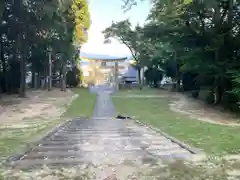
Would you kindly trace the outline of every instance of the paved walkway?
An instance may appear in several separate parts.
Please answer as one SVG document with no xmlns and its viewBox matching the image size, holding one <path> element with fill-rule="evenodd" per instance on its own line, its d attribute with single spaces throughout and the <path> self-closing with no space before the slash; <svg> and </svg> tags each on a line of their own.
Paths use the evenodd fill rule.
<svg viewBox="0 0 240 180">
<path fill-rule="evenodd" d="M 191 155 L 188 151 L 173 143 L 165 137 L 161 136 L 150 130 L 132 123 L 120 121 L 107 120 L 103 121 L 95 120 L 90 121 L 82 120 L 74 120 L 47 139 L 43 141 L 34 149 L 19 160 L 13 163 L 16 168 L 32 168 L 40 167 L 44 165 L 55 166 L 75 166 L 81 164 L 91 164 L 95 166 L 99 166 L 109 164 L 116 165 L 125 161 L 131 161 L 139 165 L 147 163 L 148 164 L 153 164 L 159 162 L 158 160 L 170 160 L 175 158 L 186 159 L 190 158 Z"/>
<path fill-rule="evenodd" d="M 114 90 L 110 87 L 106 86 L 102 85 L 104 86 L 99 86 L 91 88 L 91 91 L 96 93 L 97 95 L 97 96 L 94 113 L 93 118 L 94 119 L 112 119 L 116 116 L 116 112 L 112 101 L 111 94 L 113 91 Z"/>
<path fill-rule="evenodd" d="M 108 165 L 122 167 L 128 162 L 130 162 L 140 167 L 144 165 L 152 166 L 160 163 L 164 160 L 183 159 L 190 159 L 192 155 L 190 152 L 182 148 L 165 137 L 148 128 L 141 126 L 130 120 L 113 120 L 115 113 L 111 98 L 106 89 L 101 88 L 97 90 L 93 90 L 93 92 L 97 92 L 98 94 L 95 112 L 93 118 L 89 120 L 76 119 L 71 121 L 47 138 L 42 141 L 38 146 L 21 158 L 13 163 L 14 168 L 35 168 L 47 165 L 51 167 L 68 166 L 73 166 L 81 164 L 91 164 L 98 168 Z"/>
</svg>

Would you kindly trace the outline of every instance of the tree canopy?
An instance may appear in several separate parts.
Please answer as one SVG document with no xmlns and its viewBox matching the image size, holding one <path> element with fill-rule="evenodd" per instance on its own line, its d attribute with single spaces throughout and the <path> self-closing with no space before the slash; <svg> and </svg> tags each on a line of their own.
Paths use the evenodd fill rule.
<svg viewBox="0 0 240 180">
<path fill-rule="evenodd" d="M 180 84 L 181 81 L 186 82 L 185 77 L 192 78 L 191 82 L 194 82 L 194 88 L 199 87 L 203 89 L 208 89 L 214 99 L 213 102 L 218 104 L 221 103 L 235 104 L 239 101 L 240 93 L 240 75 L 238 58 L 240 58 L 240 1 L 238 0 L 166 0 L 151 0 L 152 7 L 147 20 L 142 28 L 142 37 L 138 43 L 147 42 L 147 54 L 149 58 L 145 61 L 152 66 L 158 65 L 165 70 L 166 74 L 170 76 Z M 128 10 L 142 1 L 140 0 L 123 0 L 123 9 Z"/>
<path fill-rule="evenodd" d="M 87 0 L 44 0 L 40 1 L 34 0 L 22 0 L 14 1 L 10 0 L 0 1 L 0 19 L 1 23 L 0 28 L 1 37 L 0 46 L 0 63 L 1 69 L 0 73 L 1 89 L 4 92 L 16 92 L 20 87 L 20 95 L 24 97 L 25 87 L 25 80 L 26 72 L 38 73 L 39 79 L 46 79 L 47 75 L 48 60 L 49 52 L 51 52 L 51 57 L 53 65 L 53 71 L 63 73 L 63 66 L 77 59 L 75 55 L 79 53 L 79 48 L 81 44 L 87 41 L 87 29 L 91 26 L 90 17 Z"/>
<path fill-rule="evenodd" d="M 134 65 L 138 71 L 138 76 L 139 82 L 141 85 L 140 69 L 144 66 L 146 62 L 145 60 L 148 59 L 148 50 L 147 41 L 144 41 L 143 30 L 143 28 L 138 25 L 136 27 L 132 27 L 132 26 L 129 20 L 127 20 L 129 19 L 118 22 L 112 22 L 111 26 L 105 29 L 103 32 L 105 39 L 105 43 L 111 43 L 112 38 L 116 39 L 127 47 L 130 51 L 132 56 L 135 61 Z"/>
</svg>

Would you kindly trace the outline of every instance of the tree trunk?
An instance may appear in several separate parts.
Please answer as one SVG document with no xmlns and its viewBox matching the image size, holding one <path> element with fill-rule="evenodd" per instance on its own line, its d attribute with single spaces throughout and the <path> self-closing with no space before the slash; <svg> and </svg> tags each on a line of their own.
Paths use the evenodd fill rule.
<svg viewBox="0 0 240 180">
<path fill-rule="evenodd" d="M 174 58 L 176 69 L 176 91 L 179 92 L 180 92 L 181 88 L 181 81 L 180 72 L 179 63 L 177 61 L 177 53 L 178 52 L 174 51 Z"/>
<path fill-rule="evenodd" d="M 26 95 L 26 67 L 25 62 L 26 64 L 25 59 L 25 49 L 21 47 L 20 43 L 22 39 L 21 36 L 22 36 L 20 30 L 17 35 L 17 54 L 19 51 L 20 55 L 20 83 L 19 96 L 21 97 L 25 97 Z"/>
<path fill-rule="evenodd" d="M 215 88 L 215 100 L 214 104 L 219 104 L 221 102 L 222 98 L 222 93 L 223 95 L 222 89 L 220 85 L 217 85 Z"/>
<path fill-rule="evenodd" d="M 31 83 L 31 88 L 37 89 L 38 87 L 38 74 L 32 67 L 31 73 L 32 75 L 31 80 L 32 78 Z"/>
<path fill-rule="evenodd" d="M 20 62 L 20 71 L 21 75 L 20 82 L 20 89 L 19 96 L 21 97 L 25 97 L 26 95 L 26 72 L 25 57 L 25 52 L 24 55 L 21 57 Z"/>
<path fill-rule="evenodd" d="M 31 76 L 34 76 L 34 89 L 38 89 L 38 73 L 36 72 Z"/>
<path fill-rule="evenodd" d="M 233 18 L 234 12 L 233 14 L 234 6 L 234 0 L 228 0 L 228 24 L 227 22 L 228 26 L 228 34 L 230 38 L 232 35 L 232 30 Z"/>
<path fill-rule="evenodd" d="M 35 74 L 34 70 L 31 70 L 31 75 L 32 73 L 31 80 L 31 88 L 34 88 L 35 80 Z"/>
<path fill-rule="evenodd" d="M 3 72 L 2 81 L 2 92 L 5 93 L 7 92 L 7 81 L 6 66 L 6 61 L 4 55 L 4 44 L 1 36 L 0 39 L 1 37 L 0 48 L 0 56 L 2 63 Z"/>
<path fill-rule="evenodd" d="M 48 62 L 48 69 L 49 67 L 48 71 L 49 75 L 48 73 L 48 91 L 51 91 L 52 87 L 52 64 L 51 57 L 51 53 L 49 53 L 49 55 L 48 59 L 49 57 Z"/>
<path fill-rule="evenodd" d="M 176 82 L 176 91 L 179 92 L 180 92 L 181 88 L 181 81 L 179 76 Z"/>
<path fill-rule="evenodd" d="M 137 68 L 138 76 L 138 81 L 140 90 L 142 90 L 142 86 L 141 75 L 141 68 Z"/>
<path fill-rule="evenodd" d="M 44 84 L 44 89 L 47 89 L 48 76 L 47 67 L 45 67 L 44 70 L 44 82 L 43 80 Z"/>
<path fill-rule="evenodd" d="M 66 69 L 65 64 L 63 64 L 61 78 L 61 91 L 64 91 L 65 93 L 66 89 Z"/>
</svg>

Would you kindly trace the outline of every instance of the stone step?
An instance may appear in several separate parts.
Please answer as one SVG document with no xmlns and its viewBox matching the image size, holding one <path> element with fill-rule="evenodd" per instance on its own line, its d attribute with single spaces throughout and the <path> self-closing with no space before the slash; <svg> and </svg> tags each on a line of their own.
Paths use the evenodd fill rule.
<svg viewBox="0 0 240 180">
<path fill-rule="evenodd" d="M 55 135 L 62 134 L 67 135 L 65 134 L 70 135 L 96 135 L 94 136 L 103 135 L 139 135 L 143 136 L 140 133 L 127 131 L 123 132 L 120 131 L 116 132 L 118 131 L 114 132 L 110 132 L 104 131 L 106 132 L 93 132 L 95 131 L 89 132 L 84 132 L 78 131 L 74 132 L 64 131 L 57 131 L 59 132 L 55 133 Z M 150 134 L 154 135 L 153 133 Z"/>
<path fill-rule="evenodd" d="M 92 163 L 96 161 L 96 162 L 101 161 L 101 158 L 106 158 L 102 156 L 98 157 L 96 153 L 95 155 L 97 158 L 97 160 L 94 159 L 94 156 L 86 156 L 68 158 L 64 158 L 40 159 L 35 159 L 37 158 L 31 159 L 25 159 L 17 161 L 11 164 L 11 167 L 18 169 L 31 169 L 40 168 L 44 166 L 61 168 L 59 167 L 66 167 L 71 166 L 71 167 L 80 165 L 85 164 L 94 164 Z M 153 152 L 152 155 L 147 157 L 146 155 L 142 154 L 143 155 L 137 154 L 140 155 L 138 160 L 136 159 L 137 161 L 141 160 L 143 164 L 153 163 L 154 159 L 158 158 L 162 160 L 176 160 L 177 158 L 182 159 L 191 159 L 191 155 L 189 155 L 185 153 L 177 153 L 173 154 L 167 153 L 160 153 L 156 156 Z M 131 158 L 130 157 L 125 154 L 125 157 Z M 124 153 L 120 155 L 124 156 Z M 112 159 L 115 156 L 111 156 Z M 119 155 L 115 157 L 119 158 Z M 129 153 L 130 156 L 132 153 Z M 98 154 L 101 155 L 103 154 Z"/>
<path fill-rule="evenodd" d="M 132 138 L 130 137 L 139 138 L 146 139 L 146 137 L 143 137 L 139 134 L 133 134 L 123 133 L 117 134 L 119 133 L 113 134 L 74 134 L 60 133 L 56 133 L 58 134 L 53 134 L 55 135 L 51 137 L 54 138 L 62 138 L 60 137 L 65 138 L 77 139 L 79 138 L 84 139 L 88 139 L 101 138 L 99 137 L 104 138 L 123 138 L 121 137 Z M 164 137 L 157 137 L 158 140 L 167 139 Z"/>
<path fill-rule="evenodd" d="M 81 146 L 85 145 L 85 143 L 80 144 L 82 143 L 78 141 L 68 140 L 70 141 L 42 141 L 39 145 L 38 147 L 47 146 L 72 146 L 77 144 Z"/>
<path fill-rule="evenodd" d="M 104 148 L 107 149 L 113 149 L 113 151 L 132 151 L 141 149 L 141 147 L 123 146 L 125 147 L 115 147 L 112 145 L 98 146 L 99 148 L 95 147 L 98 145 L 92 145 L 92 144 L 88 146 L 83 144 L 84 145 L 77 144 L 73 145 L 64 145 L 66 146 L 60 145 L 55 145 L 43 146 L 39 146 L 34 149 L 33 148 L 33 152 L 39 152 L 58 151 L 97 151 L 105 151 Z M 165 145 L 167 144 L 161 144 L 163 145 L 155 146 L 151 146 L 144 148 L 148 150 L 154 149 L 152 150 L 163 150 L 178 149 L 182 149 L 176 144 L 171 144 Z"/>
<path fill-rule="evenodd" d="M 71 128 L 69 127 L 65 127 L 60 130 L 74 131 L 87 132 L 92 132 L 92 131 L 101 133 L 102 132 L 116 132 L 123 131 L 132 132 L 133 129 L 125 128 L 122 127 L 116 128 L 107 129 L 103 128 L 105 129 L 101 128 L 89 128 L 75 127 Z"/>
<path fill-rule="evenodd" d="M 67 145 L 76 145 L 76 144 L 80 146 L 84 146 L 89 144 L 91 142 L 86 141 L 86 140 L 75 140 L 69 139 L 68 141 L 64 140 L 51 141 L 47 140 L 41 142 L 39 146 L 47 146 L 56 145 L 60 146 Z M 156 141 L 149 141 L 151 140 L 147 141 L 142 141 L 141 142 L 139 138 L 138 144 L 151 145 L 149 146 L 160 145 L 167 143 L 171 143 L 171 141 L 170 140 L 164 139 Z M 111 138 L 113 139 L 109 139 L 111 140 L 115 140 L 115 138 Z M 128 142 L 128 139 L 124 139 L 127 141 L 125 144 Z M 115 144 L 119 144 L 119 143 L 116 142 Z M 120 144 L 121 144 L 125 143 L 123 142 L 121 143 Z M 85 143 L 83 142 L 85 141 Z"/>
<path fill-rule="evenodd" d="M 81 136 L 77 137 L 60 136 L 59 136 L 53 136 L 47 140 L 52 141 L 80 141 L 78 142 L 85 141 L 90 141 L 99 140 L 99 137 L 95 136 L 97 137 L 92 136 L 82 137 Z M 101 141 L 112 140 L 114 141 L 115 140 L 119 139 L 119 137 L 121 138 L 121 140 L 138 141 L 149 141 L 152 139 L 147 138 L 143 138 L 139 136 L 140 137 L 123 136 L 118 136 L 114 137 L 101 137 Z M 155 137 L 153 140 L 155 142 L 165 141 L 172 142 L 166 138 L 162 136 L 158 137 Z"/>
<path fill-rule="evenodd" d="M 57 135 L 58 134 L 76 135 L 97 135 L 95 136 L 102 135 L 114 135 L 118 134 L 129 135 L 141 135 L 141 134 L 137 132 L 123 131 L 114 131 L 116 132 L 112 131 L 113 132 L 109 131 L 101 131 L 103 132 L 96 131 L 98 132 L 92 131 L 87 132 L 85 131 L 72 131 L 64 130 L 63 131 L 59 131 L 55 134 Z M 152 134 L 154 135 L 153 132 Z"/>
<path fill-rule="evenodd" d="M 54 151 L 68 151 L 72 150 L 70 151 L 74 150 L 75 151 L 80 150 L 81 147 L 79 146 L 81 145 L 75 144 L 71 145 L 59 145 L 43 146 L 38 146 L 31 151 L 36 152 L 37 150 L 37 152 L 41 151 L 39 152 Z"/>
<path fill-rule="evenodd" d="M 23 160 L 32 159 L 53 159 L 70 158 L 79 158 L 79 157 L 83 158 L 84 156 L 82 151 L 53 151 L 39 152 L 35 152 L 33 151 L 22 158 Z"/>
<path fill-rule="evenodd" d="M 16 161 L 8 165 L 15 169 L 27 170 L 34 169 L 39 169 L 44 167 L 42 166 L 54 167 L 58 168 L 58 169 L 62 167 L 71 167 L 78 166 L 82 164 L 90 163 L 91 162 L 86 162 L 86 159 L 82 158 L 62 158 L 60 159 L 45 159 L 47 160 L 36 159 L 38 160 L 34 159 L 22 160 Z"/>
<path fill-rule="evenodd" d="M 67 129 L 71 130 L 71 129 L 75 130 L 90 131 L 88 130 L 93 131 L 118 131 L 124 128 L 124 127 L 119 126 L 121 125 L 114 125 L 110 126 L 110 125 L 103 126 L 100 124 L 94 124 L 90 125 L 88 126 L 90 127 L 86 126 L 80 126 L 77 128 L 76 128 L 77 126 L 70 127 L 66 127 L 62 129 Z M 99 122 L 103 122 L 103 121 L 99 121 Z M 120 121 L 115 121 L 118 122 Z M 106 122 L 104 121 L 106 123 L 108 122 Z"/>
<path fill-rule="evenodd" d="M 143 150 L 139 148 L 134 148 L 130 150 L 119 149 L 115 150 L 114 149 L 112 150 L 108 149 L 108 151 L 103 150 L 99 151 L 86 151 L 88 150 L 80 151 L 73 151 L 75 150 L 69 151 L 50 151 L 40 152 L 42 151 L 37 152 L 35 151 L 31 152 L 22 158 L 25 159 L 44 159 L 47 157 L 50 159 L 66 158 L 71 157 L 77 157 L 75 158 L 82 157 L 93 157 L 93 153 L 96 156 L 101 156 L 106 153 L 106 157 L 108 153 L 111 153 L 115 155 L 123 155 L 135 153 L 140 155 L 144 153 L 148 153 L 153 155 L 157 155 L 179 154 L 190 154 L 185 150 L 181 149 L 165 148 L 160 150 L 158 149 L 154 149 L 150 148 L 150 149 Z M 113 152 L 114 150 L 114 154 Z"/>
<path fill-rule="evenodd" d="M 166 151 L 156 153 L 155 151 L 146 151 L 146 152 L 138 150 L 134 150 L 136 151 L 125 151 L 121 152 L 119 151 L 113 154 L 112 152 L 105 153 L 103 152 L 83 152 L 78 152 L 82 154 L 75 153 L 71 153 L 49 152 L 47 154 L 43 153 L 36 154 L 36 153 L 29 154 L 22 159 L 21 158 L 22 161 L 29 160 L 37 160 L 35 161 L 42 160 L 51 160 L 66 159 L 68 158 L 73 159 L 77 158 L 77 159 L 81 158 L 85 160 L 90 161 L 96 159 L 108 159 L 110 158 L 117 159 L 120 157 L 125 157 L 127 160 L 129 157 L 133 157 L 138 156 L 138 159 L 140 159 L 147 155 L 151 155 L 151 156 L 156 158 L 157 159 L 163 157 L 168 157 L 170 156 L 175 159 L 188 159 L 192 158 L 192 155 L 188 153 L 179 151 L 174 152 L 170 152 Z"/>
</svg>

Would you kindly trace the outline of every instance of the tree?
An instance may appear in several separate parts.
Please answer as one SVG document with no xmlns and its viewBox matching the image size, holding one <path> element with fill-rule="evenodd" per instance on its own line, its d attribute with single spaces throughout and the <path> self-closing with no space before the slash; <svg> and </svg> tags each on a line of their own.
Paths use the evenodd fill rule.
<svg viewBox="0 0 240 180">
<path fill-rule="evenodd" d="M 90 17 L 88 6 L 88 2 L 85 0 L 75 0 L 73 4 L 72 5 L 72 10 L 74 14 L 75 18 L 74 17 L 75 21 L 74 38 L 76 42 L 76 43 L 81 44 L 86 42 L 88 37 L 87 36 L 87 32 L 85 32 L 89 29 L 90 25 L 91 22 Z"/>
<path fill-rule="evenodd" d="M 104 30 L 103 33 L 105 37 L 105 43 L 109 43 L 111 42 L 111 38 L 113 38 L 117 39 L 120 43 L 124 44 L 130 51 L 134 60 L 136 61 L 135 66 L 138 72 L 138 76 L 140 87 L 141 90 L 141 83 L 142 85 L 141 78 L 141 74 L 140 76 L 141 69 L 144 65 L 145 61 L 148 57 L 146 42 L 142 41 L 142 37 L 143 33 L 142 28 L 138 25 L 133 29 L 132 30 L 131 24 L 129 20 L 124 20 L 122 21 L 114 23 L 113 21 L 112 25 Z"/>
<path fill-rule="evenodd" d="M 190 0 L 164 0 L 153 0 L 152 7 L 146 24 L 143 28 L 144 36 L 144 42 L 149 42 L 151 55 L 147 64 L 157 65 L 161 66 L 169 76 L 173 77 L 179 84 L 182 80 L 186 87 L 192 80 L 196 85 L 195 89 L 199 89 L 199 87 L 207 88 L 211 90 L 211 94 L 214 98 L 213 103 L 218 104 L 228 101 L 234 102 L 232 96 L 239 98 L 240 87 L 238 81 L 240 72 L 235 70 L 240 68 L 238 60 L 240 55 L 240 28 L 239 24 L 240 20 L 239 11 L 240 2 L 232 0 L 198 0 L 194 1 Z M 126 11 L 141 0 L 124 0 Z M 186 76 L 193 76 L 187 79 Z"/>
<path fill-rule="evenodd" d="M 77 87 L 77 86 L 80 82 L 80 70 L 76 67 L 72 68 L 74 69 L 68 71 L 66 75 L 66 84 L 70 87 Z"/>
<path fill-rule="evenodd" d="M 154 67 L 152 68 L 150 68 L 146 70 L 144 76 L 145 74 L 146 81 L 147 79 L 148 84 L 152 86 L 152 85 L 156 88 L 158 88 L 159 84 L 159 82 L 162 80 L 163 76 L 162 70 L 161 72 L 158 68 Z"/>
<path fill-rule="evenodd" d="M 24 0 L 15 1 L 7 0 L 0 3 L 0 19 L 1 23 L 0 28 L 0 32 L 1 38 L 0 45 L 1 72 L 0 70 L 1 89 L 5 92 L 15 92 L 20 88 L 20 96 L 25 96 L 25 77 L 26 71 L 31 70 L 33 75 L 37 74 L 38 79 L 47 79 L 49 73 L 48 70 L 48 50 L 51 49 L 52 64 L 55 72 L 60 72 L 65 74 L 64 70 L 66 65 L 70 62 L 77 61 L 76 53 L 79 53 L 79 47 L 87 40 L 86 33 L 82 34 L 90 27 L 90 16 L 88 10 L 88 5 L 87 0 L 64 0 L 50 1 L 46 0 L 40 1 L 34 0 L 22 1 Z M 12 78 L 13 77 L 22 77 L 20 78 Z M 20 75 L 18 74 L 20 70 Z"/>
</svg>

